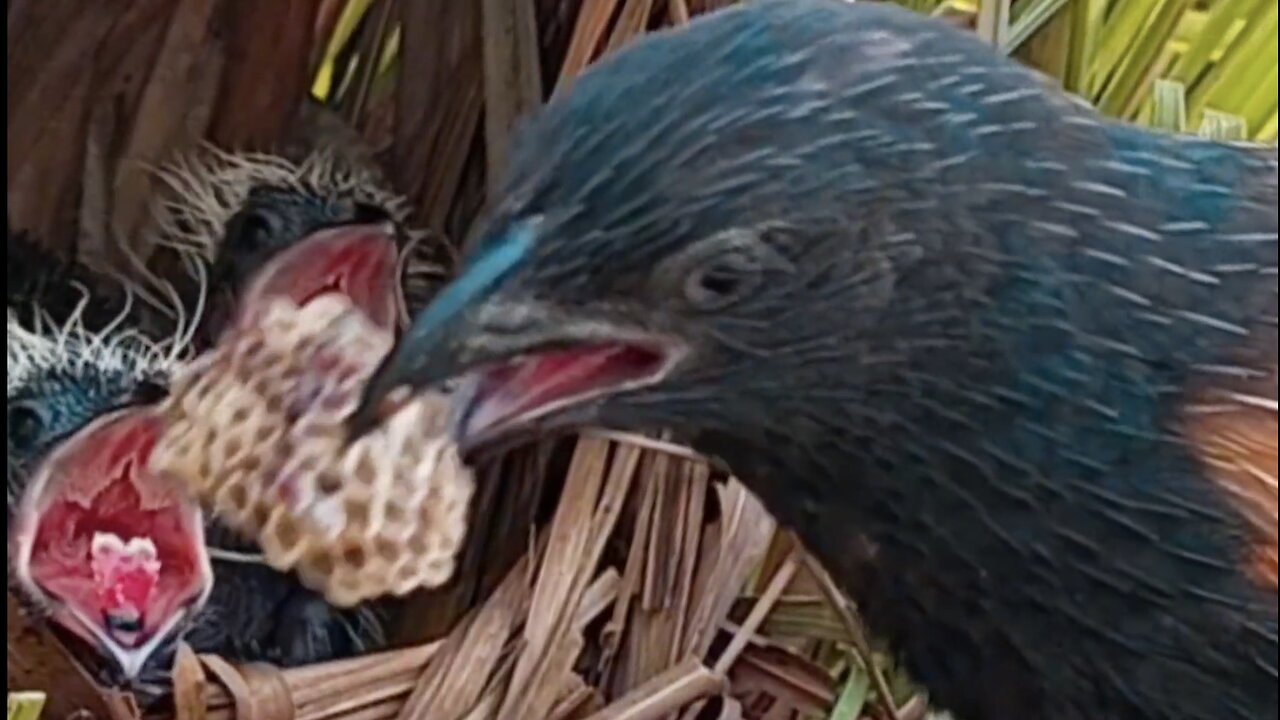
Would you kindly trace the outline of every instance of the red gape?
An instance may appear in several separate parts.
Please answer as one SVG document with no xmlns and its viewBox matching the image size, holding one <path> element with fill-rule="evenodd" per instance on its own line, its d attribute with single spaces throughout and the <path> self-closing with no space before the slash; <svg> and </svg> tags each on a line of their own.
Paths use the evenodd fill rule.
<svg viewBox="0 0 1280 720">
<path fill-rule="evenodd" d="M 66 451 L 51 461 L 43 506 L 39 512 L 30 554 L 29 575 L 44 593 L 73 609 L 124 647 L 140 647 L 199 592 L 204 552 L 199 528 L 187 502 L 164 481 L 145 470 L 160 427 L 149 415 L 128 413 L 87 429 L 67 442 Z"/>
<path fill-rule="evenodd" d="M 345 294 L 377 325 L 388 329 L 395 322 L 395 270 L 397 254 L 394 231 L 388 224 L 345 226 L 318 231 L 298 242 L 272 259 L 260 270 L 244 296 L 241 313 L 261 311 L 263 302 L 274 297 L 285 297 L 302 306 L 322 295 L 332 292 Z"/>
</svg>

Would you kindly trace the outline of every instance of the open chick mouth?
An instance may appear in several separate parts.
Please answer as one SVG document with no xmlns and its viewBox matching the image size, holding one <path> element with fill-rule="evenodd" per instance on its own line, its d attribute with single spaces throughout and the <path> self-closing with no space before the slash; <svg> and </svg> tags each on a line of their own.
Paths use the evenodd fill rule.
<svg viewBox="0 0 1280 720">
<path fill-rule="evenodd" d="M 389 329 L 395 325 L 397 284 L 396 271 L 398 251 L 396 228 L 390 221 L 370 224 L 347 225 L 323 229 L 303 238 L 268 261 L 255 275 L 244 295 L 241 313 L 257 313 L 274 298 L 285 297 L 301 307 L 327 294 L 343 294 L 378 326 Z"/>
<path fill-rule="evenodd" d="M 481 452 L 499 449 L 548 431 L 576 431 L 597 421 L 596 409 L 607 399 L 655 385 L 667 377 L 684 353 L 677 345 L 656 341 L 598 342 L 545 348 L 476 369 L 461 377 L 454 395 L 453 431 L 461 452 L 471 459 Z"/>
<path fill-rule="evenodd" d="M 114 661 L 125 679 L 134 678 L 183 621 L 202 606 L 212 585 L 200 511 L 196 503 L 145 470 L 149 454 L 160 432 L 160 419 L 144 410 L 130 409 L 104 416 L 69 438 L 40 465 L 25 493 L 10 534 L 10 568 L 22 591 L 46 609 L 60 630 L 99 650 L 104 659 Z"/>
</svg>

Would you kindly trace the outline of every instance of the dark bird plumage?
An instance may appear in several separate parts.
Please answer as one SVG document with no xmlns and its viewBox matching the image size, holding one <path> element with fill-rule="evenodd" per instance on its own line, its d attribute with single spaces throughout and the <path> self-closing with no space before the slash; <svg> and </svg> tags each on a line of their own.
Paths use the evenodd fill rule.
<svg viewBox="0 0 1280 720">
<path fill-rule="evenodd" d="M 174 194 L 157 212 L 156 244 L 179 252 L 196 281 L 185 303 L 172 291 L 177 308 L 162 312 L 138 298 L 134 289 L 72 261 L 58 261 L 24 238 L 9 233 L 10 268 L 8 346 L 8 510 L 12 520 L 39 465 L 54 451 L 80 439 L 86 427 L 107 413 L 143 409 L 164 398 L 171 371 L 219 334 L 251 276 L 273 270 L 280 279 L 268 290 L 308 296 L 331 289 L 355 292 L 385 305 L 394 288 L 370 280 L 364 266 L 400 233 L 379 234 L 404 219 L 403 205 L 378 185 L 373 175 L 342 164 L 330 155 L 314 155 L 297 164 L 275 156 L 210 154 L 174 165 L 162 173 Z M 208 599 L 193 617 L 179 624 L 137 672 L 125 672 L 101 646 L 96 670 L 106 683 L 131 686 L 148 698 L 164 693 L 177 639 L 187 641 L 197 652 L 218 654 L 234 662 L 263 662 L 291 666 L 343 658 L 383 648 L 394 602 L 372 602 L 347 610 L 333 607 L 291 575 L 279 573 L 262 562 L 255 545 L 238 537 L 212 517 L 203 528 L 215 578 Z M 318 247 L 306 267 L 281 267 L 272 261 L 284 250 L 327 228 L 351 227 L 350 239 L 337 257 Z M 11 586 L 15 571 L 11 539 Z"/>
<path fill-rule="evenodd" d="M 779 0 L 749 3 L 637 43 L 603 62 L 529 121 L 514 143 L 508 180 L 460 277 L 427 308 L 370 385 L 352 426 L 358 433 L 394 404 L 397 389 L 463 378 L 457 432 L 464 447 L 477 448 L 529 434 L 597 425 L 629 430 L 669 429 L 695 448 L 723 460 L 823 561 L 938 704 L 967 720 L 1140 718 L 1150 720 L 1243 720 L 1277 713 L 1276 473 L 1277 151 L 1157 134 L 1106 120 L 964 33 L 881 3 Z"/>
</svg>

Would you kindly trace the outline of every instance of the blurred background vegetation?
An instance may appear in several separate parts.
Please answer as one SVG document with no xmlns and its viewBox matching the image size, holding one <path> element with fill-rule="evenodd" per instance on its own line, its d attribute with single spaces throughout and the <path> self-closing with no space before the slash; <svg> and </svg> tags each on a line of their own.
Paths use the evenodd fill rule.
<svg viewBox="0 0 1280 720">
<path fill-rule="evenodd" d="M 904 0 L 900 4 L 921 12 L 963 18 L 992 44 L 1059 79 L 1066 89 L 1083 97 L 1110 116 L 1163 128 L 1274 143 L 1277 130 L 1277 4 L 1268 0 L 924 0 Z"/>
<path fill-rule="evenodd" d="M 96 266 L 118 263 L 110 239 L 121 239 L 145 259 L 148 249 L 138 245 L 155 191 L 151 169 L 205 141 L 230 149 L 283 152 L 328 132 L 299 109 L 318 102 L 345 120 L 358 136 L 328 135 L 330 142 L 360 141 L 379 159 L 395 188 L 409 198 L 418 224 L 461 245 L 484 205 L 487 185 L 504 159 L 509 128 L 593 61 L 644 33 L 732 3 L 722 0 L 32 0 L 8 0 L 8 224 L 39 242 Z M 1111 116 L 1174 131 L 1272 143 L 1277 133 L 1277 0 L 900 0 L 900 4 L 971 29 L 995 48 L 1054 77 Z M 723 619 L 726 632 L 752 640 L 738 648 L 732 679 L 739 717 L 783 720 L 798 717 L 918 719 L 928 713 L 923 702 L 862 639 L 852 610 L 835 599 L 827 582 L 782 533 L 745 530 L 732 538 L 734 551 L 758 559 L 734 588 Z M 557 514 L 564 480 L 538 471 L 543 465 L 524 457 L 502 467 L 499 485 L 477 497 L 479 524 L 459 581 L 445 593 L 424 600 L 414 635 L 439 638 L 478 607 L 528 547 L 529 528 Z M 679 527 L 690 558 L 698 558 L 725 527 L 688 487 L 689 467 L 645 451 L 621 526 L 635 530 L 608 549 L 627 579 L 635 562 L 649 575 L 688 579 L 693 570 L 651 540 Z M 663 649 L 662 624 L 632 617 L 618 653 Z M 581 675 L 605 690 L 630 688 L 605 670 Z M 628 543 L 651 543 L 637 554 Z"/>
<path fill-rule="evenodd" d="M 947 18 L 971 28 L 998 49 L 1061 80 L 1064 88 L 1083 97 L 1112 117 L 1174 130 L 1227 135 L 1262 142 L 1275 142 L 1277 129 L 1277 3 L 1266 0 L 895 0 L 896 4 L 923 14 Z M 352 0 L 346 4 L 312 88 L 317 99 L 332 100 L 350 88 L 351 74 L 336 78 L 338 59 L 376 0 Z M 400 39 L 399 28 L 391 28 L 374 74 L 386 78 L 397 61 Z"/>
</svg>

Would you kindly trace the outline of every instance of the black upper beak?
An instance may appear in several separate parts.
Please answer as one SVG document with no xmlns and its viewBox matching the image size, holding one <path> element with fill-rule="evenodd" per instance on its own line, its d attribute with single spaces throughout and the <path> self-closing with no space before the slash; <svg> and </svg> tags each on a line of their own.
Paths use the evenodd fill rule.
<svg viewBox="0 0 1280 720">
<path fill-rule="evenodd" d="M 355 441 L 375 429 L 420 391 L 443 384 L 468 369 L 474 360 L 468 339 L 473 333 L 466 311 L 445 319 L 441 322 L 423 323 L 424 319 L 430 320 L 433 305 L 399 341 L 366 384 L 357 408 L 347 421 L 348 441 Z"/>
<path fill-rule="evenodd" d="M 590 320 L 547 303 L 528 298 L 512 298 L 499 294 L 477 299 L 473 304 L 464 307 L 455 305 L 450 293 L 456 286 L 451 286 L 422 314 L 366 383 L 360 403 L 347 421 L 348 441 L 354 441 L 375 429 L 423 390 L 437 388 L 480 369 L 494 367 L 523 356 L 536 354 L 552 347 L 616 340 L 619 331 L 608 322 Z M 472 392 L 453 394 L 455 421 L 464 419 L 475 399 Z"/>
<path fill-rule="evenodd" d="M 347 422 L 348 440 L 353 441 L 371 432 L 423 390 L 437 388 L 478 368 L 497 364 L 565 338 L 564 315 L 536 301 L 515 301 L 498 297 L 477 298 L 474 304 L 466 307 L 455 306 L 450 293 L 456 286 L 451 286 L 419 317 L 366 383 L 360 403 Z"/>
<path fill-rule="evenodd" d="M 522 262 L 534 239 L 533 226 L 525 224 L 501 237 L 484 253 L 475 258 L 458 278 L 448 285 L 415 320 L 412 326 L 367 383 L 361 401 L 347 423 L 349 439 L 355 440 L 371 431 L 414 394 L 423 389 L 441 384 L 490 357 L 499 357 L 510 352 L 493 349 L 483 350 L 485 333 L 476 318 L 486 316 L 485 306 L 493 302 L 492 294 L 502 282 Z"/>
</svg>

